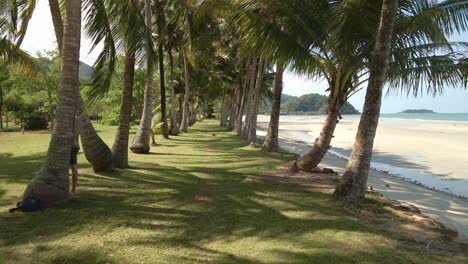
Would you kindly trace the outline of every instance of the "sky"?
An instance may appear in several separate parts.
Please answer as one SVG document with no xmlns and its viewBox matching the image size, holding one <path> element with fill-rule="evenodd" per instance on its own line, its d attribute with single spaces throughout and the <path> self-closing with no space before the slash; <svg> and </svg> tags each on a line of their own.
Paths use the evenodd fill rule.
<svg viewBox="0 0 468 264">
<path fill-rule="evenodd" d="M 447 89 L 444 95 L 435 97 L 428 95 L 419 96 L 418 98 L 410 97 L 395 94 L 384 96 L 382 103 L 382 113 L 395 113 L 400 112 L 406 109 L 429 109 L 437 112 L 446 113 L 468 113 L 468 90 L 463 90 L 462 87 L 452 87 Z M 39 51 L 55 49 L 57 45 L 55 39 L 52 21 L 47 1 L 40 0 L 30 23 L 22 48 L 34 55 Z M 290 72 L 286 72 L 284 78 L 284 93 L 297 96 L 312 93 L 326 94 L 325 90 L 327 86 L 325 82 L 320 80 L 312 80 L 302 76 L 298 76 Z M 90 42 L 83 33 L 80 60 L 92 66 L 99 53 L 99 48 L 89 54 Z M 365 88 L 348 100 L 352 104 L 361 111 L 364 103 L 365 93 Z M 468 42 L 468 33 L 450 38 L 454 41 L 464 41 Z"/>
</svg>

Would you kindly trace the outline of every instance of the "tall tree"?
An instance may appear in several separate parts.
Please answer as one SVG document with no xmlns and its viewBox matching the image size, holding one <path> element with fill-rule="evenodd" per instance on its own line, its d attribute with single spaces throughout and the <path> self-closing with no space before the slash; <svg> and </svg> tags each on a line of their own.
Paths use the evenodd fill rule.
<svg viewBox="0 0 468 264">
<path fill-rule="evenodd" d="M 177 106 L 175 92 L 175 85 L 176 83 L 174 69 L 174 62 L 172 50 L 172 46 L 169 45 L 168 50 L 170 71 L 171 87 L 170 86 L 171 92 L 170 90 L 171 98 L 171 112 L 170 119 L 171 121 L 169 130 L 171 135 L 177 135 L 180 133 L 177 115 L 177 111 L 176 106 Z"/>
<path fill-rule="evenodd" d="M 183 107 L 181 124 L 180 127 L 180 131 L 184 132 L 188 132 L 189 107 L 190 89 L 190 68 L 187 57 L 185 52 L 183 52 L 184 75 L 185 89 L 184 99 L 182 107 Z"/>
<path fill-rule="evenodd" d="M 69 193 L 69 177 L 68 173 L 70 152 L 73 139 L 73 125 L 78 104 L 79 82 L 79 61 L 81 29 L 81 0 L 69 0 L 65 2 L 65 14 L 64 33 L 62 55 L 62 63 L 61 78 L 56 115 L 56 121 L 49 147 L 45 163 L 38 174 L 28 186 L 25 191 L 23 197 L 26 198 L 32 197 L 40 199 L 42 206 L 47 207 L 58 205 L 68 201 Z"/>
<path fill-rule="evenodd" d="M 135 65 L 135 51 L 128 50 L 125 56 L 124 77 L 123 79 L 122 100 L 119 118 L 119 124 L 117 132 L 114 143 L 112 149 L 113 161 L 113 165 L 118 168 L 128 168 L 128 151 L 129 133 L 131 121 L 132 105 L 132 97 L 134 85 Z"/>
<path fill-rule="evenodd" d="M 94 171 L 104 171 L 112 169 L 112 154 L 109 148 L 96 132 L 87 114 L 86 115 L 84 104 L 80 92 L 78 95 L 78 114 L 80 118 L 79 127 L 79 132 L 84 153 L 86 158 L 93 166 Z M 58 0 L 49 0 L 49 4 L 59 51 L 60 55 L 62 55 L 64 28 L 61 13 L 59 6 Z"/>
<path fill-rule="evenodd" d="M 167 139 L 169 138 L 169 131 L 167 119 L 167 113 L 166 90 L 165 74 L 164 61 L 164 38 L 166 31 L 166 22 L 164 10 L 164 2 L 159 0 L 156 9 L 156 18 L 159 38 L 158 49 L 159 72 L 160 78 L 160 93 L 161 115 L 161 124 L 162 122 L 161 130 L 163 137 Z"/>
<path fill-rule="evenodd" d="M 278 151 L 279 147 L 278 137 L 279 135 L 279 122 L 281 107 L 281 98 L 283 86 L 283 82 L 284 66 L 281 64 L 277 64 L 275 81 L 274 86 L 271 115 L 270 118 L 269 127 L 263 145 L 263 150 L 269 152 L 274 152 Z"/>
<path fill-rule="evenodd" d="M 143 154 L 149 153 L 150 149 L 151 126 L 152 114 L 154 103 L 154 68 L 153 61 L 147 52 L 148 56 L 146 57 L 147 77 L 147 81 L 145 95 L 143 112 L 142 117 L 140 121 L 140 125 L 136 134 L 133 140 L 130 148 L 134 153 Z M 151 0 L 145 0 L 145 21 L 147 29 L 151 32 L 153 27 L 152 16 L 153 15 L 152 10 Z M 147 46 L 147 50 L 151 50 L 152 42 L 148 41 Z"/>
<path fill-rule="evenodd" d="M 391 54 L 391 48 L 392 38 L 398 7 L 398 0 L 383 0 L 381 16 L 379 28 L 377 32 L 376 40 L 370 67 L 370 73 L 365 102 L 352 152 L 344 174 L 340 182 L 335 191 L 336 196 L 349 200 L 359 200 L 364 198 L 367 188 L 367 182 L 371 159 L 374 140 L 378 124 L 380 113 L 382 94 Z"/>
</svg>

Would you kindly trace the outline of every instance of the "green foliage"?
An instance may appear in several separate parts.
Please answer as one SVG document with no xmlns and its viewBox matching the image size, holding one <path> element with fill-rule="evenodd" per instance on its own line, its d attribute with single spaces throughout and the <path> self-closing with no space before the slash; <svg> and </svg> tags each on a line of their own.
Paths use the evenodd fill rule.
<svg viewBox="0 0 468 264">
<path fill-rule="evenodd" d="M 24 72 L 20 65 L 12 65 L 8 67 L 1 82 L 1 87 L 3 95 L 2 102 L 5 110 L 12 114 L 24 124 L 25 129 L 46 129 L 54 111 L 56 104 L 59 83 L 60 61 L 57 56 L 57 52 L 51 51 L 47 51 L 38 53 L 34 61 L 36 71 L 34 75 Z"/>
<path fill-rule="evenodd" d="M 119 57 L 117 61 L 115 72 L 112 77 L 108 91 L 100 96 L 100 100 L 96 100 L 95 95 L 94 86 L 88 85 L 84 86 L 81 91 L 86 107 L 87 112 L 90 117 L 95 120 L 100 120 L 107 125 L 118 125 L 122 98 L 124 62 L 124 57 Z M 135 72 L 133 93 L 132 102 L 132 124 L 137 124 L 137 120 L 141 118 L 144 96 L 144 92 L 146 81 L 146 74 L 144 70 L 139 68 Z"/>
</svg>

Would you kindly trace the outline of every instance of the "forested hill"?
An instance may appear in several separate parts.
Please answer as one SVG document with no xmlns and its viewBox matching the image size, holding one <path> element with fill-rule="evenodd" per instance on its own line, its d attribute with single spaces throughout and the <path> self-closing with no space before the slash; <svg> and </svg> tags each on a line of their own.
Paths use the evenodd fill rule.
<svg viewBox="0 0 468 264">
<path fill-rule="evenodd" d="M 80 61 L 79 70 L 79 74 L 80 78 L 86 79 L 89 80 L 91 79 L 92 75 L 93 68 L 87 64 L 83 62 Z"/>
<path fill-rule="evenodd" d="M 308 112 L 320 114 L 323 114 L 327 112 L 328 102 L 328 97 L 324 95 L 316 94 L 312 93 L 298 97 L 294 97 L 290 98 L 284 102 L 281 106 L 281 112 Z M 341 109 L 341 114 L 359 114 L 359 112 L 354 106 L 347 102 Z"/>
</svg>

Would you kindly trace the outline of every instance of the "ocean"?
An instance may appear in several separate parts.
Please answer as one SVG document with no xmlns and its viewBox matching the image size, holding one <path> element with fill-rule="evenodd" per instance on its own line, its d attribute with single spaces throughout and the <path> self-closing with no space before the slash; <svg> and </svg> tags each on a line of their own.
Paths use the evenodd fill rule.
<svg viewBox="0 0 468 264">
<path fill-rule="evenodd" d="M 468 113 L 413 113 L 399 113 L 397 114 L 381 114 L 382 119 L 383 118 L 388 118 L 407 119 L 424 120 L 445 121 L 463 121 L 468 122 Z"/>
</svg>

